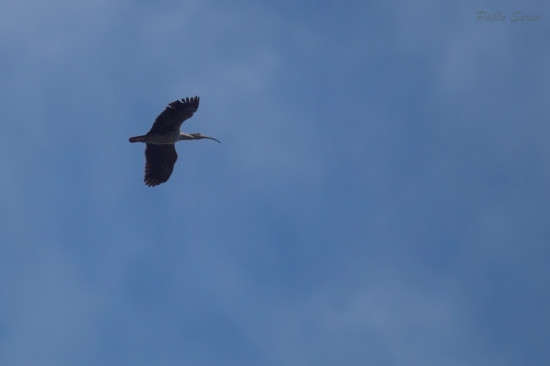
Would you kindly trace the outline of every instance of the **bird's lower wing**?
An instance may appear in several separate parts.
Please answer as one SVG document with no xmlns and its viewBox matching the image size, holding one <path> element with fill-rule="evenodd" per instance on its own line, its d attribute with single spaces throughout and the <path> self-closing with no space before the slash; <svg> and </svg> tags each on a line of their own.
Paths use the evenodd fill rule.
<svg viewBox="0 0 550 366">
<path fill-rule="evenodd" d="M 171 175 L 178 156 L 177 155 L 174 144 L 165 144 L 159 145 L 147 143 L 145 153 L 146 160 L 145 169 L 145 176 L 144 181 L 147 186 L 155 186 L 167 181 Z"/>
</svg>

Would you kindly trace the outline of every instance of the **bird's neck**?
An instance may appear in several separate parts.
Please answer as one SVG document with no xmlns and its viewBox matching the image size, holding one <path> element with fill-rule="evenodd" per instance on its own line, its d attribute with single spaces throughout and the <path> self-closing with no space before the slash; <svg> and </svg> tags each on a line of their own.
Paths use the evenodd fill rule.
<svg viewBox="0 0 550 366">
<path fill-rule="evenodd" d="M 192 140 L 196 138 L 192 135 L 188 134 L 180 133 L 179 138 L 179 140 Z"/>
</svg>

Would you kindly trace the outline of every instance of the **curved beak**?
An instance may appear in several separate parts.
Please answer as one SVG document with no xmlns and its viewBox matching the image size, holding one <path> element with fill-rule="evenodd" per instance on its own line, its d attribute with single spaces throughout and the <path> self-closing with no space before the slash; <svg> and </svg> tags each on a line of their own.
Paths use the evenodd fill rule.
<svg viewBox="0 0 550 366">
<path fill-rule="evenodd" d="M 221 143 L 220 141 L 215 138 L 206 136 L 202 136 L 202 138 L 209 139 L 213 140 L 219 143 Z"/>
</svg>

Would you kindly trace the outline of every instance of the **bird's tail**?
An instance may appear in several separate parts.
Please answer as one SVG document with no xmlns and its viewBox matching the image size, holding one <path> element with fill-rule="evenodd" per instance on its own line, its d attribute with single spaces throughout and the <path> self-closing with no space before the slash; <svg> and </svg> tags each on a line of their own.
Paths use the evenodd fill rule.
<svg viewBox="0 0 550 366">
<path fill-rule="evenodd" d="M 134 136 L 136 137 L 131 137 L 129 140 L 129 142 L 133 143 L 136 142 L 144 142 L 144 137 L 146 136 Z"/>
</svg>

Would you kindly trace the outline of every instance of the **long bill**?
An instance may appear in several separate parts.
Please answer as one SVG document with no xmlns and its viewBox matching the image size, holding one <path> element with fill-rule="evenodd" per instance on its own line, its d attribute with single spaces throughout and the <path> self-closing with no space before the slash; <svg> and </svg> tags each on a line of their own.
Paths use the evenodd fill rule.
<svg viewBox="0 0 550 366">
<path fill-rule="evenodd" d="M 222 142 L 217 139 L 212 137 L 204 136 L 202 136 L 201 138 L 214 140 L 215 141 L 219 143 L 220 143 Z"/>
</svg>

